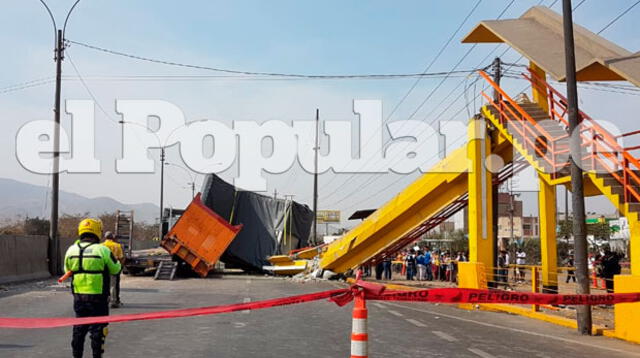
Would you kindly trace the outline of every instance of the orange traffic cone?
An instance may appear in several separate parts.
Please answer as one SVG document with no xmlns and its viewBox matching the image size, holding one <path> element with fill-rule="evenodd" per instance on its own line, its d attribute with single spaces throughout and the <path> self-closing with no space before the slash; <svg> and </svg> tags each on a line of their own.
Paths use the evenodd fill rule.
<svg viewBox="0 0 640 358">
<path fill-rule="evenodd" d="M 353 314 L 352 317 L 351 351 L 351 358 L 364 358 L 368 357 L 368 345 L 367 322 L 368 314 L 365 298 L 359 295 L 355 297 Z"/>
</svg>

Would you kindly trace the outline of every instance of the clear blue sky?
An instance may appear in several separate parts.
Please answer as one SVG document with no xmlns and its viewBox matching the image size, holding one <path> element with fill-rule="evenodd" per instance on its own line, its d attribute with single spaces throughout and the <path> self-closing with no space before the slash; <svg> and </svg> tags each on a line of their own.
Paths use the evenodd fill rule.
<svg viewBox="0 0 640 358">
<path fill-rule="evenodd" d="M 136 1 L 82 0 L 73 14 L 67 29 L 67 38 L 121 51 L 157 58 L 241 70 L 320 74 L 421 72 L 456 28 L 476 1 L 181 1 L 140 0 Z M 204 118 L 223 120 L 310 119 L 318 106 L 327 120 L 353 120 L 351 102 L 355 98 L 382 99 L 386 115 L 407 91 L 413 80 L 385 81 L 227 81 L 152 83 L 88 81 L 88 86 L 115 120 L 114 98 L 142 98 L 165 99 L 181 106 L 189 120 Z M 6 51 L 1 61 L 0 88 L 39 78 L 54 76 L 52 56 L 53 36 L 50 20 L 38 0 L 5 0 L 0 17 L 0 38 Z M 103 162 L 104 173 L 100 175 L 62 175 L 62 189 L 88 196 L 110 196 L 125 202 L 157 202 L 157 189 L 148 183 L 156 183 L 157 174 L 115 176 L 112 163 L 119 155 L 119 128 L 101 113 L 97 113 L 99 138 L 96 151 Z M 4 157 L 0 176 L 43 185 L 48 183 L 47 177 L 29 173 L 20 167 L 13 154 L 15 134 L 20 126 L 30 120 L 51 118 L 53 83 L 0 95 L 0 109 L 5 130 L 0 135 L 0 144 L 11 154 Z M 135 74 L 199 74 L 203 72 L 137 62 L 73 46 L 67 50 L 83 76 Z M 320 176 L 322 190 L 331 192 L 339 185 L 364 207 L 374 207 L 388 199 L 415 176 L 384 175 L 364 190 L 357 192 L 367 175 L 342 184 L 343 179 L 332 180 L 333 173 Z M 594 116 L 619 123 L 624 130 L 636 129 L 637 97 L 619 96 L 584 91 L 582 106 Z M 458 42 L 480 20 L 494 18 L 510 2 L 506 0 L 484 0 L 431 71 L 448 71 L 470 46 Z M 574 14 L 574 21 L 596 32 L 633 2 L 629 0 L 587 0 Z M 291 174 L 269 175 L 269 189 L 292 194 L 308 202 L 311 188 L 311 177 L 293 168 Z M 640 12 L 638 6 L 602 35 L 632 51 L 640 50 L 636 20 Z M 167 199 L 170 205 L 183 206 L 190 192 L 181 188 L 188 179 L 181 171 L 169 171 Z M 414 110 L 439 80 L 424 80 L 392 118 L 401 120 Z M 63 99 L 85 99 L 90 97 L 77 80 L 64 83 Z M 452 79 L 442 87 L 419 113 L 418 118 L 430 111 L 460 80 Z M 480 45 L 460 67 L 473 68 L 495 45 Z M 517 0 L 503 18 L 517 18 L 538 0 Z M 73 0 L 49 0 L 58 20 L 62 24 L 64 14 Z M 369 198 L 372 192 L 396 181 L 389 190 Z M 64 62 L 64 73 L 69 76 L 76 76 L 68 60 Z M 621 104 L 614 112 L 600 103 L 604 102 Z M 320 204 L 322 209 L 336 201 L 338 195 Z M 504 59 L 511 62 L 519 57 L 510 51 Z M 231 169 L 222 176 L 229 180 L 235 174 Z M 335 209 L 353 210 L 344 202 Z M 462 106 L 461 102 L 454 105 L 449 115 Z M 176 151 L 169 154 L 169 160 L 177 160 Z M 466 120 L 464 111 L 460 117 L 447 119 Z M 553 9 L 560 12 L 560 0 Z M 322 187 L 331 180 L 329 188 Z"/>
</svg>

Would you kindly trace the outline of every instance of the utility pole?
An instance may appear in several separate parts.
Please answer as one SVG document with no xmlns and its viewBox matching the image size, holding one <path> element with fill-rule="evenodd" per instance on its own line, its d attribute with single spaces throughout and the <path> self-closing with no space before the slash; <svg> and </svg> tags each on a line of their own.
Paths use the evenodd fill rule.
<svg viewBox="0 0 640 358">
<path fill-rule="evenodd" d="M 53 147 L 52 184 L 51 200 L 50 229 L 49 235 L 50 241 L 49 250 L 50 266 L 49 270 L 52 275 L 56 275 L 61 273 L 60 260 L 60 246 L 58 232 L 59 184 L 60 130 L 61 92 L 61 80 L 62 64 L 64 53 L 64 46 L 63 31 L 58 29 L 56 35 L 55 62 L 56 60 L 56 74 L 54 120 Z"/>
<path fill-rule="evenodd" d="M 288 232 L 288 241 L 289 251 L 293 250 L 292 249 L 292 233 L 291 231 L 292 227 L 293 205 L 293 199 L 295 195 L 291 194 L 287 194 L 289 195 L 284 195 L 285 199 L 285 220 L 284 225 L 285 241 L 287 238 L 287 225 L 289 229 Z M 287 214 L 287 202 L 289 202 L 288 215 Z"/>
<path fill-rule="evenodd" d="M 195 198 L 195 182 L 193 181 L 189 184 L 191 184 L 192 198 L 192 199 Z"/>
<path fill-rule="evenodd" d="M 492 63 L 493 73 L 493 80 L 499 87 L 502 74 L 501 73 L 501 59 L 497 56 Z M 494 89 L 493 94 L 494 101 L 498 101 L 499 97 L 499 93 L 497 89 Z"/>
<path fill-rule="evenodd" d="M 164 146 L 161 147 L 160 164 L 161 168 L 160 183 L 160 199 L 159 204 L 160 208 L 159 225 L 159 239 L 162 240 L 163 238 L 163 195 L 164 177 L 165 155 L 165 150 Z"/>
<path fill-rule="evenodd" d="M 52 275 L 57 275 L 62 273 L 60 254 L 60 245 L 58 233 L 59 181 L 60 134 L 61 91 L 61 86 L 62 62 L 64 58 L 64 39 L 66 31 L 66 27 L 71 14 L 81 0 L 76 0 L 67 13 L 62 29 L 59 29 L 52 12 L 44 0 L 40 0 L 40 2 L 46 10 L 52 22 L 55 39 L 54 60 L 56 63 L 56 78 L 54 108 L 54 125 L 53 140 L 52 185 L 50 219 L 48 252 L 49 270 Z"/>
<path fill-rule="evenodd" d="M 571 176 L 574 244 L 577 285 L 576 294 L 590 294 L 588 273 L 587 250 L 585 211 L 583 179 L 582 169 L 576 161 L 581 161 L 581 139 L 579 135 L 572 135 L 579 126 L 580 122 L 578 107 L 578 99 L 576 79 L 576 71 L 571 0 L 563 0 L 563 20 L 567 91 L 571 160 Z M 577 310 L 577 319 L 578 331 L 584 335 L 590 335 L 592 331 L 592 324 L 591 307 L 587 305 L 578 305 Z"/>
<path fill-rule="evenodd" d="M 273 195 L 274 200 L 277 200 L 277 189 L 274 189 L 274 197 Z"/>
<path fill-rule="evenodd" d="M 569 211 L 568 196 L 568 191 L 569 191 L 567 186 L 565 186 L 565 224 L 567 224 L 569 219 Z"/>
<path fill-rule="evenodd" d="M 497 265 L 499 234 L 499 227 L 498 223 L 499 217 L 499 186 L 493 184 L 497 181 L 498 173 L 493 173 L 491 177 L 492 179 L 492 205 L 491 209 L 493 214 L 492 218 L 493 238 L 494 242 L 492 250 L 493 250 L 492 256 L 494 261 L 493 265 Z M 493 62 L 493 81 L 499 85 L 501 80 L 501 61 L 499 57 L 496 57 Z M 499 92 L 494 89 L 493 97 L 496 104 L 499 104 Z M 496 281 L 495 278 L 498 272 L 495 268 L 494 271 L 494 279 L 491 281 Z M 492 282 L 491 286 L 496 282 Z"/>
<path fill-rule="evenodd" d="M 314 182 L 313 205 L 314 218 L 313 225 L 313 242 L 315 246 L 318 242 L 317 237 L 317 215 L 318 193 L 318 165 L 319 143 L 319 109 L 316 109 L 315 128 L 315 143 L 314 150 L 315 154 L 314 163 Z"/>
</svg>

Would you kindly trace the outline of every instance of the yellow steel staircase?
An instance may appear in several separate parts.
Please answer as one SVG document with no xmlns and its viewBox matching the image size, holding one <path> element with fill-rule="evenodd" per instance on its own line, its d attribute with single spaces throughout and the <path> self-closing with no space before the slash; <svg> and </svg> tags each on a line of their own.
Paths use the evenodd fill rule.
<svg viewBox="0 0 640 358">
<path fill-rule="evenodd" d="M 552 185 L 561 184 L 570 186 L 569 167 L 569 141 L 566 98 L 542 79 L 538 78 L 532 73 L 522 75 L 540 90 L 546 92 L 548 111 L 543 110 L 538 104 L 525 100 L 516 101 L 510 97 L 485 73 L 481 72 L 481 76 L 499 93 L 495 99 L 483 92 L 483 96 L 489 103 L 482 108 L 482 115 L 512 143 L 514 148 L 536 168 L 541 178 Z M 612 134 L 583 112 L 579 112 L 581 124 L 577 131 L 581 137 L 580 156 L 580 164 L 585 176 L 585 195 L 605 195 L 628 221 L 632 237 L 640 236 L 640 161 L 630 152 L 640 147 L 625 147 L 620 143 L 621 138 L 640 133 L 637 131 L 616 136 Z M 638 271 L 640 264 L 638 255 L 632 255 L 631 267 Z M 640 251 L 638 240 L 632 240 L 632 251 Z"/>
</svg>

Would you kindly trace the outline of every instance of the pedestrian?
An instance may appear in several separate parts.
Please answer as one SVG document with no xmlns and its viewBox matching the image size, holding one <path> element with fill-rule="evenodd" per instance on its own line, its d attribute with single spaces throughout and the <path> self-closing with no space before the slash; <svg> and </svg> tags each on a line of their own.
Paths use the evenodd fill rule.
<svg viewBox="0 0 640 358">
<path fill-rule="evenodd" d="M 572 252 L 570 252 L 569 255 L 566 260 L 565 264 L 567 267 L 567 275 L 565 283 L 570 283 L 568 282 L 572 279 L 574 283 L 576 282 L 575 269 L 575 264 L 574 257 Z"/>
<path fill-rule="evenodd" d="M 434 251 L 432 262 L 433 279 L 436 280 L 440 279 L 439 278 L 439 272 L 440 258 L 440 254 L 438 251 Z"/>
<path fill-rule="evenodd" d="M 416 259 L 415 252 L 412 248 L 407 255 L 405 259 L 406 273 L 406 279 L 411 281 L 414 277 L 416 272 Z"/>
<path fill-rule="evenodd" d="M 392 264 L 396 273 L 398 273 L 402 275 L 404 274 L 404 257 L 403 253 L 399 252 L 396 257 L 396 262 Z"/>
<path fill-rule="evenodd" d="M 105 316 L 109 315 L 109 300 L 110 276 L 119 273 L 121 269 L 121 265 L 106 246 L 99 243 L 102 235 L 102 223 L 95 219 L 83 219 L 78 226 L 79 240 L 69 247 L 66 253 L 64 261 L 65 271 L 73 273 L 71 286 L 74 299 L 74 309 L 76 317 L 82 317 Z M 77 325 L 73 327 L 73 334 L 71 342 L 73 357 L 82 357 L 83 353 L 86 334 L 90 334 L 93 357 L 102 357 L 104 350 L 104 345 L 108 331 L 107 324 L 90 324 L 86 325 Z"/>
<path fill-rule="evenodd" d="M 420 281 L 426 280 L 426 272 L 425 257 L 422 251 L 418 251 L 417 258 L 416 256 L 417 272 L 417 280 Z"/>
<path fill-rule="evenodd" d="M 386 256 L 385 256 L 383 260 L 383 275 L 385 280 L 391 280 L 392 278 L 392 261 L 390 257 Z"/>
<path fill-rule="evenodd" d="M 108 231 L 105 234 L 105 240 L 103 244 L 105 246 L 110 250 L 115 258 L 119 261 L 122 266 L 124 266 L 124 255 L 122 247 L 120 243 L 116 241 L 115 236 L 112 232 Z M 120 293 L 120 285 L 121 273 L 111 276 L 110 283 L 110 304 L 111 308 L 117 308 L 121 306 Z"/>
<path fill-rule="evenodd" d="M 516 255 L 517 273 L 517 280 L 520 282 L 525 282 L 525 268 L 522 266 L 526 265 L 526 252 L 523 251 L 522 248 L 518 248 Z"/>
<path fill-rule="evenodd" d="M 497 263 L 498 269 L 498 276 L 496 280 L 499 284 L 501 281 L 506 289 L 510 288 L 508 281 L 508 270 L 509 264 L 507 251 L 503 249 L 504 250 L 500 250 L 500 254 L 499 254 Z"/>
<path fill-rule="evenodd" d="M 383 275 L 383 262 L 381 261 L 379 262 L 377 262 L 375 266 L 375 276 L 376 280 L 381 280 Z"/>
<path fill-rule="evenodd" d="M 449 257 L 448 256 L 448 251 L 447 253 L 446 251 L 441 254 L 440 258 L 439 275 L 440 281 L 446 281 L 447 279 L 447 270 Z"/>
<path fill-rule="evenodd" d="M 606 248 L 604 254 L 601 259 L 602 271 L 602 277 L 605 281 L 605 284 L 607 293 L 614 293 L 614 281 L 613 279 L 615 275 L 619 275 L 621 272 L 620 257 L 617 253 L 613 252 L 608 248 Z"/>
<path fill-rule="evenodd" d="M 426 279 L 427 281 L 431 281 L 433 280 L 432 261 L 432 256 L 430 251 L 428 247 L 426 247 L 425 250 L 425 255 L 424 253 L 425 261 Z"/>
<path fill-rule="evenodd" d="M 451 282 L 455 282 L 456 259 L 456 257 L 453 252 L 452 252 L 449 257 L 448 265 L 447 269 L 448 273 L 447 276 L 447 281 Z"/>
</svg>

